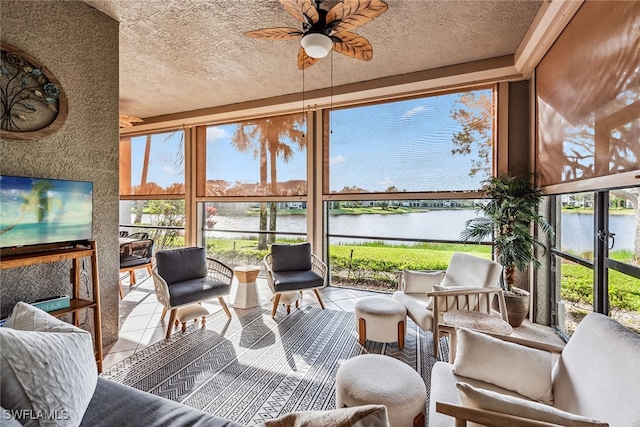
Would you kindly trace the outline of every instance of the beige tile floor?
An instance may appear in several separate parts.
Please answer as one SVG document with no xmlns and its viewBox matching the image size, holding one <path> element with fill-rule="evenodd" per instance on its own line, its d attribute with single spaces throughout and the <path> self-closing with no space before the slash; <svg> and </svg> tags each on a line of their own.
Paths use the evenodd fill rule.
<svg viewBox="0 0 640 427">
<path fill-rule="evenodd" d="M 124 275 L 122 280 L 125 296 L 120 302 L 120 328 L 119 339 L 114 343 L 104 347 L 103 370 L 148 346 L 164 339 L 169 315 L 162 321 L 161 316 L 163 307 L 158 303 L 155 293 L 152 278 L 143 270 L 137 270 L 137 285 L 129 287 L 128 275 Z M 333 287 L 328 287 L 320 291 L 326 308 L 354 312 L 356 300 L 374 295 L 391 298 L 391 294 Z M 559 344 L 563 342 L 551 328 L 526 322 L 513 332 L 516 336 Z M 257 281 L 262 308 L 270 309 L 272 305 L 272 295 L 264 278 L 259 277 Z M 305 305 L 319 306 L 315 296 L 309 292 L 304 292 L 301 303 Z M 237 287 L 237 281 L 234 277 L 231 293 L 225 299 L 233 315 L 232 307 Z M 203 305 L 212 313 L 222 309 L 220 305 L 217 300 L 204 302 Z M 283 306 L 279 310 L 279 316 L 285 315 L 285 310 Z M 180 328 L 176 328 L 173 333 L 179 333 Z"/>
</svg>

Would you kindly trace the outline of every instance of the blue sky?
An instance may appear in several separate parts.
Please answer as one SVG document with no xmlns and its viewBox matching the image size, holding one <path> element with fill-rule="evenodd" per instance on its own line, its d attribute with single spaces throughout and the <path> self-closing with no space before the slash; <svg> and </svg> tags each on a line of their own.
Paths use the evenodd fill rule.
<svg viewBox="0 0 640 427">
<path fill-rule="evenodd" d="M 484 176 L 469 177 L 468 173 L 473 156 L 452 155 L 452 135 L 461 129 L 459 124 L 451 118 L 451 111 L 455 108 L 459 94 L 444 95 L 333 111 L 331 115 L 330 178 L 332 191 L 337 191 L 346 186 L 356 186 L 372 192 L 383 191 L 391 186 L 410 191 L 465 190 L 478 188 Z M 230 124 L 210 127 L 207 132 L 207 179 L 221 179 L 230 182 L 259 183 L 259 159 L 253 157 L 251 152 L 241 153 L 231 146 L 231 139 L 237 125 Z M 154 135 L 150 157 L 151 161 L 148 180 L 166 186 L 183 180 L 180 162 L 176 161 L 182 131 L 171 134 Z M 294 156 L 287 164 L 278 158 L 278 181 L 306 179 L 306 151 L 294 147 Z M 135 185 L 139 184 L 144 147 L 144 136 L 132 139 L 133 153 L 132 171 Z M 490 96 L 491 90 L 483 91 Z"/>
</svg>

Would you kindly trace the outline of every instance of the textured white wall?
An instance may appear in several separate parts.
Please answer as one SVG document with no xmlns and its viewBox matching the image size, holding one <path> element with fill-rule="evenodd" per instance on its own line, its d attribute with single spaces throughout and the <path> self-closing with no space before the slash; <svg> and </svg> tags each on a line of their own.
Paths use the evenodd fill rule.
<svg viewBox="0 0 640 427">
<path fill-rule="evenodd" d="M 59 81 L 67 96 L 69 115 L 62 128 L 54 134 L 36 141 L 20 141 L 0 140 L 0 170 L 1 174 L 90 181 L 94 183 L 93 235 L 97 242 L 102 313 L 103 345 L 117 340 L 118 330 L 118 214 L 119 74 L 118 22 L 78 0 L 68 1 L 18 1 L 0 0 L 2 41 L 23 50 L 46 66 Z M 70 292 L 69 275 L 70 262 L 56 263 L 3 271 L 0 275 L 0 317 L 6 317 L 19 299 L 27 301 Z M 91 312 L 82 312 L 79 319 L 87 329 L 92 325 Z M 83 294 L 89 289 L 91 282 L 82 282 Z"/>
</svg>

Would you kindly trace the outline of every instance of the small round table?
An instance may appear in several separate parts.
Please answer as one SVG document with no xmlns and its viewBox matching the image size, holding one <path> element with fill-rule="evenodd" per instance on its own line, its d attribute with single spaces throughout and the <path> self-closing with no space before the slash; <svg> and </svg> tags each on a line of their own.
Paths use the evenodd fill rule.
<svg viewBox="0 0 640 427">
<path fill-rule="evenodd" d="M 260 271 L 260 266 L 246 265 L 241 266 L 238 266 L 233 269 L 234 273 L 238 280 L 238 286 L 234 300 L 233 307 L 244 309 L 261 306 L 259 295 L 258 293 L 256 280 Z"/>
<path fill-rule="evenodd" d="M 462 327 L 479 331 L 502 335 L 510 335 L 513 331 L 511 325 L 500 317 L 477 311 L 457 310 L 453 310 L 443 313 L 443 324 L 438 325 L 438 330 L 449 334 L 450 338 L 449 362 L 452 363 L 455 359 L 456 346 L 457 342 L 456 335 L 456 327 Z"/>
</svg>

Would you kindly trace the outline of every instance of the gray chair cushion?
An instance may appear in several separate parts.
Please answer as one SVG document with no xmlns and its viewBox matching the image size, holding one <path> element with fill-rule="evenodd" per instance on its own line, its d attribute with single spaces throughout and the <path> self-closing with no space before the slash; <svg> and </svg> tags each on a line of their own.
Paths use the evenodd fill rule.
<svg viewBox="0 0 640 427">
<path fill-rule="evenodd" d="M 185 248 L 160 251 L 156 252 L 156 263 L 158 273 L 169 285 L 175 283 L 193 279 L 206 277 L 208 273 L 206 261 L 206 252 L 204 248 L 200 247 Z"/>
<path fill-rule="evenodd" d="M 307 271 L 297 271 L 275 272 L 273 273 L 274 279 L 275 292 L 281 292 L 314 288 L 323 286 L 324 282 L 323 278 L 315 272 L 309 270 Z"/>
<path fill-rule="evenodd" d="M 208 277 L 191 279 L 168 285 L 170 296 L 170 305 L 176 307 L 182 305 L 205 300 L 216 297 L 224 296 L 230 294 L 230 285 L 227 283 L 220 282 Z"/>
<path fill-rule="evenodd" d="M 295 271 L 300 271 L 311 270 L 311 246 L 308 242 L 306 243 L 290 245 L 275 244 L 271 246 L 272 264 L 272 272 Z"/>
<path fill-rule="evenodd" d="M 80 427 L 120 426 L 171 427 L 191 426 L 196 427 L 243 427 L 239 424 L 217 417 L 176 402 L 103 378 L 99 377 L 96 389 L 82 420 Z"/>
</svg>

